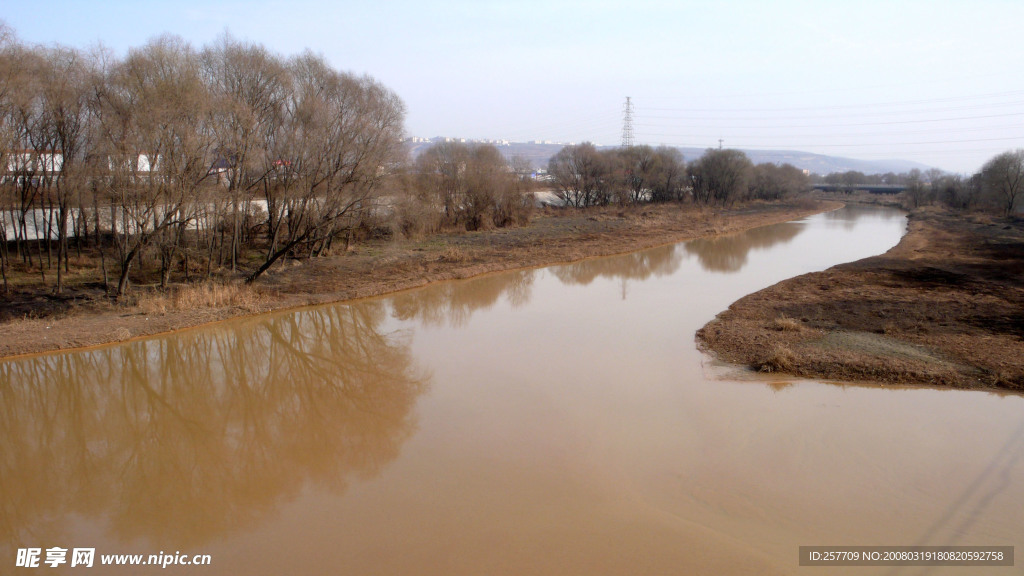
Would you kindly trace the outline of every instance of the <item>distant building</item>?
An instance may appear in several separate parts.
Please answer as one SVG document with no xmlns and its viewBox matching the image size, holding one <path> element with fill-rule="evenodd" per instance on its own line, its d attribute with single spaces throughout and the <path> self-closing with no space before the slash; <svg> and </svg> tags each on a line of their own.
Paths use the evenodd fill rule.
<svg viewBox="0 0 1024 576">
<path fill-rule="evenodd" d="M 63 165 L 63 156 L 61 152 L 50 151 L 38 152 L 31 150 L 19 150 L 8 154 L 6 170 L 0 177 L 0 182 L 5 183 L 16 179 L 54 177 L 61 172 Z"/>
</svg>

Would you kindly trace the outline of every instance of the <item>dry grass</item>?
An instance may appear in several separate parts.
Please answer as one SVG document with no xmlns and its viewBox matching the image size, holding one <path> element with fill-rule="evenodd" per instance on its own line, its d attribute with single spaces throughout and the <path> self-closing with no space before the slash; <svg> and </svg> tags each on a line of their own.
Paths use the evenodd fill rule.
<svg viewBox="0 0 1024 576">
<path fill-rule="evenodd" d="M 783 372 L 808 377 L 907 384 L 911 383 L 969 388 L 996 387 L 1024 392 L 1024 220 L 925 209 L 912 213 L 909 232 L 898 245 L 885 254 L 793 278 L 739 300 L 697 334 L 699 344 L 722 359 L 769 372 Z"/>
<path fill-rule="evenodd" d="M 800 321 L 789 317 L 783 314 L 773 320 L 770 325 L 771 329 L 776 331 L 799 332 L 803 330 L 804 328 Z"/>
<path fill-rule="evenodd" d="M 802 196 L 795 199 L 794 202 L 795 205 L 802 208 L 812 208 L 816 205 L 818 201 L 816 199 L 809 196 Z"/>
<path fill-rule="evenodd" d="M 442 252 L 438 259 L 439 261 L 447 263 L 458 264 L 466 263 L 470 259 L 465 250 L 457 246 L 449 246 Z"/>
<path fill-rule="evenodd" d="M 161 315 L 172 312 L 216 308 L 235 308 L 255 313 L 259 312 L 263 309 L 264 297 L 250 286 L 236 283 L 228 284 L 203 283 L 177 287 L 169 293 L 140 296 L 136 306 L 143 313 Z"/>
<path fill-rule="evenodd" d="M 791 373 L 795 371 L 796 362 L 796 358 L 792 351 L 784 345 L 776 344 L 763 359 L 756 363 L 758 371 L 767 373 L 786 372 Z"/>
</svg>

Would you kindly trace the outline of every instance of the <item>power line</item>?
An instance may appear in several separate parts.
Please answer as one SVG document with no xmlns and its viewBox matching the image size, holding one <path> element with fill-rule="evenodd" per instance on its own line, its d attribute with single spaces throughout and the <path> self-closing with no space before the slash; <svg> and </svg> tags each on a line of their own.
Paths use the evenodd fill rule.
<svg viewBox="0 0 1024 576">
<path fill-rule="evenodd" d="M 848 143 L 817 143 L 785 144 L 789 146 L 803 148 L 820 148 L 824 147 L 835 148 L 856 148 L 868 146 L 874 147 L 879 145 L 896 146 L 945 145 L 952 144 L 986 142 L 1009 141 L 1019 141 L 1023 138 L 1019 136 L 1015 137 L 1004 137 L 972 139 L 941 140 L 929 141 L 905 142 L 894 142 Z M 776 147 L 772 145 L 737 145 L 737 148 L 750 149 L 772 149 Z"/>
<path fill-rule="evenodd" d="M 989 100 L 995 98 L 1013 97 L 1018 98 L 1024 94 L 1024 90 L 1012 90 L 1014 91 L 997 92 L 977 95 L 911 100 L 880 102 L 871 102 L 859 104 L 845 104 L 810 106 L 784 106 L 776 107 L 738 108 L 729 106 L 716 108 L 686 108 L 693 112 L 718 112 L 722 111 L 737 112 L 798 112 L 824 110 L 848 110 L 915 106 L 916 107 L 927 104 L 961 102 L 976 100 Z M 671 111 L 679 108 L 654 107 L 646 109 L 653 110 Z M 989 106 L 1006 104 L 985 104 Z"/>
<path fill-rule="evenodd" d="M 832 116 L 760 116 L 756 117 L 728 116 L 681 116 L 643 115 L 643 119 L 670 120 L 676 120 L 692 122 L 708 122 L 717 125 L 723 122 L 750 122 L 796 120 L 813 121 L 834 118 L 856 118 L 852 115 Z M 789 128 L 833 126 L 839 127 L 846 126 L 885 125 L 956 121 L 998 118 L 1024 115 L 1024 112 L 1008 112 L 1006 113 L 917 119 L 907 120 L 888 120 L 884 121 L 829 124 L 822 124 L 796 125 L 787 123 L 784 127 Z M 921 111 L 914 114 L 920 114 L 933 111 Z M 881 114 L 866 114 L 865 116 L 877 116 Z M 983 107 L 987 109 L 992 107 Z"/>
<path fill-rule="evenodd" d="M 954 85 L 959 87 L 970 81 L 984 78 L 1005 77 L 1015 80 L 1019 78 L 1012 72 L 1001 72 L 968 76 L 920 82 L 907 83 L 867 85 L 844 86 L 835 88 L 813 89 L 803 89 L 788 91 L 751 92 L 747 91 L 736 93 L 721 93 L 716 95 L 717 98 L 730 98 L 757 99 L 769 97 L 820 95 L 840 93 L 845 95 L 854 92 L 876 92 L 884 89 L 887 93 L 900 92 L 913 88 L 919 89 L 931 85 Z M 647 100 L 682 100 L 691 98 L 691 95 L 664 95 L 648 94 L 643 96 Z M 1000 94 L 1004 92 L 982 94 L 978 97 Z M 963 96 L 962 98 L 971 98 L 976 96 Z"/>
</svg>

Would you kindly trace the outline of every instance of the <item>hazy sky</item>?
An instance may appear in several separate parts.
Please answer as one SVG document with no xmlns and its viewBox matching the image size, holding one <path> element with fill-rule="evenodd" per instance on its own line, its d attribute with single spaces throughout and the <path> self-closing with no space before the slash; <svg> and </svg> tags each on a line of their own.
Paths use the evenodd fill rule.
<svg viewBox="0 0 1024 576">
<path fill-rule="evenodd" d="M 415 1 L 361 0 L 356 2 L 179 0 L 175 2 L 56 0 L 41 3 L 3 0 L 0 15 L 24 42 L 86 47 L 99 41 L 121 54 L 164 32 L 180 35 L 199 48 L 226 31 L 289 56 L 307 48 L 325 55 L 337 68 L 373 76 L 398 93 L 406 103 L 408 135 L 619 144 L 626 95 L 634 102 L 634 130 L 637 143 L 709 147 L 724 139 L 726 147 L 799 150 L 865 159 L 906 158 L 953 171 L 973 172 L 995 153 L 1024 146 L 1024 4 L 1021 0 L 923 1 L 628 1 Z"/>
</svg>

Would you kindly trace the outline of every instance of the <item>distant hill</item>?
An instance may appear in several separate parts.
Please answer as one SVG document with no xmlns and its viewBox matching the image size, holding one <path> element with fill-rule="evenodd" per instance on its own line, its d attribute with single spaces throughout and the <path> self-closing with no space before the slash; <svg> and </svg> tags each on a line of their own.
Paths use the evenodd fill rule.
<svg viewBox="0 0 1024 576">
<path fill-rule="evenodd" d="M 924 171 L 934 167 L 917 162 L 896 159 L 886 160 L 865 160 L 786 150 L 743 150 L 754 164 L 767 163 L 779 164 L 788 163 L 798 168 L 823 175 L 836 172 L 858 171 L 867 174 L 903 173 L 915 168 Z M 535 168 L 546 167 L 549 159 L 565 145 L 552 143 L 511 142 L 499 144 L 498 148 L 508 158 L 516 156 L 528 159 Z M 685 159 L 691 161 L 703 155 L 705 148 L 679 147 Z M 414 157 L 432 142 L 422 142 L 410 143 L 410 152 Z"/>
<path fill-rule="evenodd" d="M 823 175 L 836 172 L 845 172 L 853 170 L 867 174 L 904 173 L 916 168 L 923 171 L 934 168 L 922 163 L 898 159 L 878 160 L 862 160 L 842 157 L 830 156 L 799 151 L 777 150 L 743 150 L 754 164 L 767 163 L 779 164 L 788 163 L 798 168 Z M 680 148 L 687 160 L 698 158 L 705 150 L 695 148 Z"/>
</svg>

